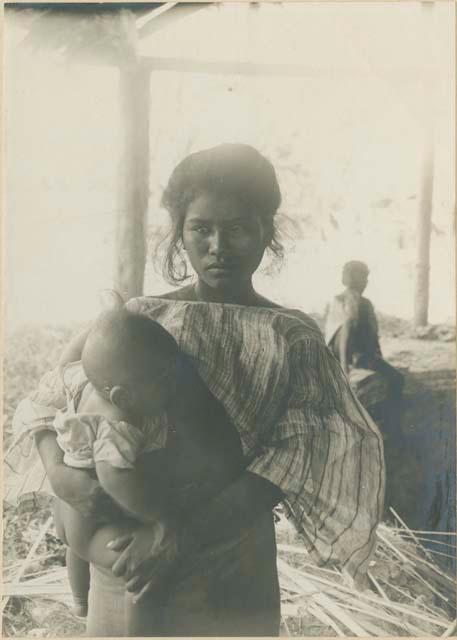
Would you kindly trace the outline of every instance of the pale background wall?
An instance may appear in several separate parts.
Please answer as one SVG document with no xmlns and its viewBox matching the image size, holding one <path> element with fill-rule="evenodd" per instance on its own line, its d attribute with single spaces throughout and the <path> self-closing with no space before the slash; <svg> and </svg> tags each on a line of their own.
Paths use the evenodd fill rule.
<svg viewBox="0 0 457 640">
<path fill-rule="evenodd" d="M 405 318 L 412 317 L 415 252 L 415 228 L 419 197 L 423 131 L 423 87 L 421 79 L 423 22 L 419 3 L 344 3 L 340 5 L 314 3 L 303 5 L 263 6 L 258 10 L 230 6 L 197 12 L 173 29 L 142 41 L 140 54 L 220 60 L 248 60 L 260 62 L 301 62 L 308 66 L 308 77 L 292 78 L 190 75 L 160 72 L 152 73 L 151 106 L 151 164 L 149 226 L 152 239 L 166 221 L 159 207 L 160 193 L 173 166 L 188 152 L 223 141 L 253 143 L 276 165 L 284 196 L 282 211 L 290 220 L 286 223 L 288 255 L 281 271 L 272 276 L 258 275 L 258 284 L 263 293 L 282 303 L 319 313 L 339 284 L 340 266 L 349 258 L 365 259 L 373 272 L 367 293 L 380 311 Z M 120 124 L 116 70 L 66 62 L 58 53 L 30 52 L 20 45 L 24 33 L 19 20 L 6 17 L 6 120 L 6 314 L 8 329 L 26 322 L 63 322 L 86 320 L 98 311 L 98 290 L 111 286 L 118 171 L 123 167 L 119 152 Z M 454 66 L 453 3 L 436 3 L 433 27 L 434 51 L 427 64 L 434 69 L 435 183 L 433 220 L 430 322 L 442 322 L 454 318 L 454 154 Z M 145 292 L 158 293 L 170 287 L 148 266 Z"/>
</svg>

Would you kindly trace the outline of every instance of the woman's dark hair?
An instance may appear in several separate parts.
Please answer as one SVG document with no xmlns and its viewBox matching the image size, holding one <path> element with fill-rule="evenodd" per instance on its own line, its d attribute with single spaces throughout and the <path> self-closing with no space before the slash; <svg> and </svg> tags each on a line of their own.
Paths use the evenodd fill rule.
<svg viewBox="0 0 457 640">
<path fill-rule="evenodd" d="M 203 193 L 234 194 L 248 207 L 256 211 L 267 234 L 267 248 L 278 258 L 283 257 L 283 247 L 279 239 L 274 219 L 281 202 L 281 193 L 273 165 L 261 154 L 251 146 L 242 144 L 222 144 L 215 147 L 191 154 L 179 163 L 174 170 L 162 197 L 162 206 L 169 211 L 171 222 L 171 229 L 166 239 L 167 247 L 163 265 L 163 276 L 171 283 L 178 284 L 188 278 L 187 264 L 182 252 L 182 232 L 187 209 L 194 199 Z"/>
</svg>

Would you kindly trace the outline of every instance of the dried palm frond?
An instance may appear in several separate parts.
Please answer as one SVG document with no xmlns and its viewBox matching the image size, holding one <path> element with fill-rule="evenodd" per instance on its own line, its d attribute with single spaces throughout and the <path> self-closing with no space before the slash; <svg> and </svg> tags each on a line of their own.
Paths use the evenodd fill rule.
<svg viewBox="0 0 457 640">
<path fill-rule="evenodd" d="M 399 528 L 380 524 L 377 549 L 369 571 L 372 589 L 357 591 L 338 570 L 316 566 L 313 562 L 287 519 L 282 515 L 277 526 L 278 548 L 278 571 L 281 585 L 283 628 L 286 635 L 361 636 L 433 636 L 448 637 L 455 633 L 455 581 L 444 569 L 435 564 L 421 544 L 419 531 L 413 537 L 405 524 Z M 51 600 L 71 606 L 71 594 L 65 567 L 51 566 L 42 571 L 26 572 L 39 544 L 37 539 L 24 560 L 11 564 L 4 587 L 4 607 L 7 599 Z M 49 525 L 49 519 L 40 529 L 41 540 Z"/>
</svg>

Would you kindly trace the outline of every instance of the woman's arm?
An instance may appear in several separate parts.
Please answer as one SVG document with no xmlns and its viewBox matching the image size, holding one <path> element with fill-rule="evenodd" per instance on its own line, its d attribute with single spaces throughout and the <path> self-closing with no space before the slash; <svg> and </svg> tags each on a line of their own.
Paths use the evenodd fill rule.
<svg viewBox="0 0 457 640">
<path fill-rule="evenodd" d="M 341 326 L 339 340 L 339 357 L 341 366 L 345 374 L 347 375 L 349 371 L 349 366 L 353 363 L 348 361 L 348 357 L 350 349 L 350 344 L 353 339 L 353 334 L 360 316 L 360 296 L 351 293 L 347 293 L 344 302 L 344 313 L 345 319 Z"/>
<path fill-rule="evenodd" d="M 342 325 L 340 330 L 339 341 L 339 357 L 341 366 L 345 374 L 347 375 L 349 371 L 348 360 L 349 342 L 353 324 L 353 320 L 346 320 Z"/>
<path fill-rule="evenodd" d="M 236 536 L 242 531 L 251 527 L 259 517 L 268 512 L 284 498 L 280 489 L 269 481 L 254 473 L 246 471 L 236 480 L 211 501 L 195 511 L 190 519 L 183 525 L 178 533 L 178 547 L 180 552 L 197 551 L 207 546 L 219 543 Z"/>
<path fill-rule="evenodd" d="M 98 481 L 89 471 L 69 467 L 63 463 L 63 452 L 57 443 L 55 431 L 41 431 L 35 435 L 35 443 L 52 487 L 56 495 L 85 516 L 90 517 L 100 514 L 103 499 L 102 490 Z"/>
<path fill-rule="evenodd" d="M 107 462 L 102 461 L 96 463 L 96 468 L 97 476 L 102 487 L 113 499 L 117 503 L 132 516 L 145 523 L 151 523 L 156 521 L 159 516 L 160 492 L 154 490 L 155 488 L 148 483 L 140 468 L 129 469 L 119 468 L 113 466 Z"/>
<path fill-rule="evenodd" d="M 63 367 L 67 364 L 81 360 L 82 353 L 88 335 L 90 331 L 90 327 L 79 333 L 71 339 L 70 343 L 65 347 L 60 357 L 59 362 L 59 367 Z"/>
<path fill-rule="evenodd" d="M 109 549 L 121 552 L 120 556 L 113 566 L 113 574 L 126 578 L 128 590 L 138 594 L 151 580 L 155 579 L 175 561 L 179 555 L 200 550 L 207 546 L 220 543 L 251 527 L 261 515 L 270 511 L 283 497 L 282 492 L 271 482 L 253 473 L 245 472 L 215 498 L 194 512 L 191 518 L 183 524 L 179 531 L 164 522 L 160 523 L 162 528 L 157 525 L 140 527 L 129 535 L 118 537 L 109 544 Z"/>
</svg>

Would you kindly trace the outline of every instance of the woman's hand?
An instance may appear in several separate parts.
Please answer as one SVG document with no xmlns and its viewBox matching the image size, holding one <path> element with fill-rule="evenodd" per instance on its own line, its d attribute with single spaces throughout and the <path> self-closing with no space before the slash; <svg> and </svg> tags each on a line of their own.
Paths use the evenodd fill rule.
<svg viewBox="0 0 457 640">
<path fill-rule="evenodd" d="M 177 537 L 175 532 L 168 524 L 161 520 L 151 524 L 139 526 L 136 530 L 129 534 L 117 538 L 108 543 L 107 547 L 114 551 L 120 552 L 120 556 L 114 564 L 112 570 L 114 575 L 125 579 L 127 590 L 135 595 L 137 600 L 159 582 L 166 574 L 173 565 L 178 555 Z"/>
</svg>

